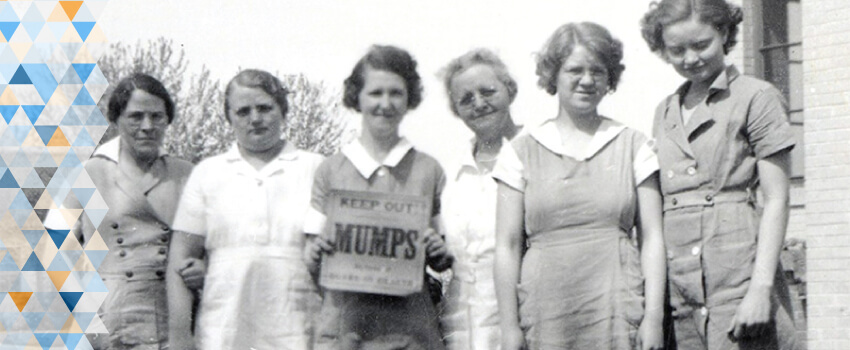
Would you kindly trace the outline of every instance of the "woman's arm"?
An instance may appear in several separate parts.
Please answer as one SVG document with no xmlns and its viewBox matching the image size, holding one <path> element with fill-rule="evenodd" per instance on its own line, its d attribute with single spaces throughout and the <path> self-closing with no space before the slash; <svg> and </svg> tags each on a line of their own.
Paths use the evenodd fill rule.
<svg viewBox="0 0 850 350">
<path fill-rule="evenodd" d="M 508 350 L 521 349 L 525 347 L 524 337 L 519 325 L 517 289 L 520 275 L 521 255 L 524 242 L 524 194 L 517 190 L 499 181 L 498 186 L 496 231 L 496 240 L 494 273 L 496 288 L 496 295 L 500 312 L 502 335 L 502 350 Z"/>
<path fill-rule="evenodd" d="M 664 300 L 666 280 L 666 261 L 663 232 L 662 213 L 662 203 L 658 180 L 658 173 L 656 172 L 640 184 L 637 189 L 638 200 L 639 226 L 641 249 L 641 260 L 642 272 L 645 277 L 644 291 L 645 299 L 645 314 L 640 326 L 640 337 L 643 349 L 660 349 L 664 346 L 662 325 L 664 310 Z"/>
<path fill-rule="evenodd" d="M 175 350 L 194 349 L 194 344 L 191 327 L 193 318 L 192 311 L 194 296 L 185 283 L 180 273 L 184 260 L 191 258 L 200 259 L 204 254 L 204 236 L 195 235 L 180 231 L 174 231 L 169 251 L 166 280 L 169 316 L 169 336 L 170 348 Z"/>
<path fill-rule="evenodd" d="M 756 337 L 763 334 L 770 322 L 771 296 L 780 253 L 784 242 L 788 218 L 789 192 L 789 167 L 790 153 L 787 148 L 766 158 L 758 160 L 756 164 L 764 197 L 764 210 L 760 221 L 757 242 L 757 247 L 754 268 L 748 291 L 738 308 L 730 332 L 736 338 Z"/>
</svg>

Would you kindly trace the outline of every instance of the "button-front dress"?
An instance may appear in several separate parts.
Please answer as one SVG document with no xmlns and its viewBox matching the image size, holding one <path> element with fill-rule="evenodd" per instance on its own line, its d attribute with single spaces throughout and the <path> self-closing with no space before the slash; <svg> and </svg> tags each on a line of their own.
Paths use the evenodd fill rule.
<svg viewBox="0 0 850 350">
<path fill-rule="evenodd" d="M 501 154 L 493 175 L 498 180 L 523 193 L 525 212 L 525 237 L 528 248 L 522 259 L 518 291 L 520 325 L 530 349 L 635 349 L 638 327 L 643 315 L 643 280 L 634 232 L 637 212 L 637 186 L 657 170 L 657 161 L 646 136 L 604 117 L 588 146 L 589 153 L 579 155 L 562 147 L 561 137 L 554 120 L 547 121 L 527 134 L 517 136 Z"/>
</svg>

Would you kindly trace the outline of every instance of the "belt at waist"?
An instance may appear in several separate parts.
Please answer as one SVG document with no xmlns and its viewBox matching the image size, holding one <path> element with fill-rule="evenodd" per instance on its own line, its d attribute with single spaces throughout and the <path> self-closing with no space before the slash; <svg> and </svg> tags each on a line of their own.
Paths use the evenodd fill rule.
<svg viewBox="0 0 850 350">
<path fill-rule="evenodd" d="M 693 191 L 674 194 L 664 196 L 663 210 L 666 211 L 680 208 L 696 206 L 712 206 L 717 203 L 750 202 L 754 200 L 752 192 L 748 190 L 744 191 L 730 191 L 718 192 L 709 190 L 707 191 Z"/>
<path fill-rule="evenodd" d="M 147 267 L 138 267 L 128 268 L 123 271 L 99 271 L 100 277 L 105 280 L 116 280 L 114 279 L 130 281 L 155 280 L 164 280 L 165 276 L 165 266 L 155 268 Z"/>
<path fill-rule="evenodd" d="M 628 233 L 623 229 L 619 227 L 606 227 L 604 228 L 587 228 L 583 229 L 573 228 L 575 229 L 567 228 L 535 233 L 528 237 L 528 244 L 529 248 L 533 248 L 543 246 L 553 246 L 566 245 L 585 242 L 608 240 L 623 238 L 628 238 Z"/>
</svg>

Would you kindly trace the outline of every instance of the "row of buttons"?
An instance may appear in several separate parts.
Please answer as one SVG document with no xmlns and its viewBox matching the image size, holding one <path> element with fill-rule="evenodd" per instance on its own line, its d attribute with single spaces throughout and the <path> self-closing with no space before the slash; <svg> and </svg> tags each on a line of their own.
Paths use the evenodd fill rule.
<svg viewBox="0 0 850 350">
<path fill-rule="evenodd" d="M 161 247 L 158 251 L 159 254 L 161 255 L 165 255 L 167 252 L 167 248 L 163 247 Z M 121 250 L 119 253 L 120 258 L 121 257 L 125 257 L 127 253 L 126 252 L 125 250 Z"/>
<path fill-rule="evenodd" d="M 696 175 L 697 171 L 695 167 L 691 166 L 686 169 L 686 173 L 691 176 Z M 672 170 L 668 170 L 667 175 L 668 178 L 672 178 L 675 176 L 675 172 Z"/>
<path fill-rule="evenodd" d="M 168 225 L 162 224 L 160 227 L 162 231 L 166 231 L 164 232 L 170 231 L 170 227 Z M 119 228 L 119 224 L 116 222 L 115 222 L 111 224 L 112 229 L 117 229 Z"/>
<path fill-rule="evenodd" d="M 154 273 L 159 277 L 163 277 L 164 275 L 164 271 L 160 270 L 158 270 Z M 135 275 L 134 274 L 132 271 L 129 271 L 125 273 L 125 275 L 126 277 L 131 278 Z"/>
<path fill-rule="evenodd" d="M 712 203 L 713 199 L 713 195 L 709 194 L 705 196 L 705 201 L 709 203 Z M 678 202 L 677 198 L 674 197 L 671 201 L 671 202 L 673 205 L 677 205 L 678 203 Z"/>
</svg>

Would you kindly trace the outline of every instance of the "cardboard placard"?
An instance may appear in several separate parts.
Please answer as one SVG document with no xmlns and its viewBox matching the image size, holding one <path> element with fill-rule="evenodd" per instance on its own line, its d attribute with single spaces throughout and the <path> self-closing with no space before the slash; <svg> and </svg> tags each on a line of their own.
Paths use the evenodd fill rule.
<svg viewBox="0 0 850 350">
<path fill-rule="evenodd" d="M 421 291 L 423 286 L 425 253 L 423 241 L 425 231 L 428 227 L 431 215 L 431 199 L 426 197 L 386 193 L 334 190 L 329 195 L 327 210 L 328 216 L 325 233 L 334 246 L 334 253 L 324 255 L 320 275 L 320 284 L 328 289 L 401 296 Z"/>
</svg>

